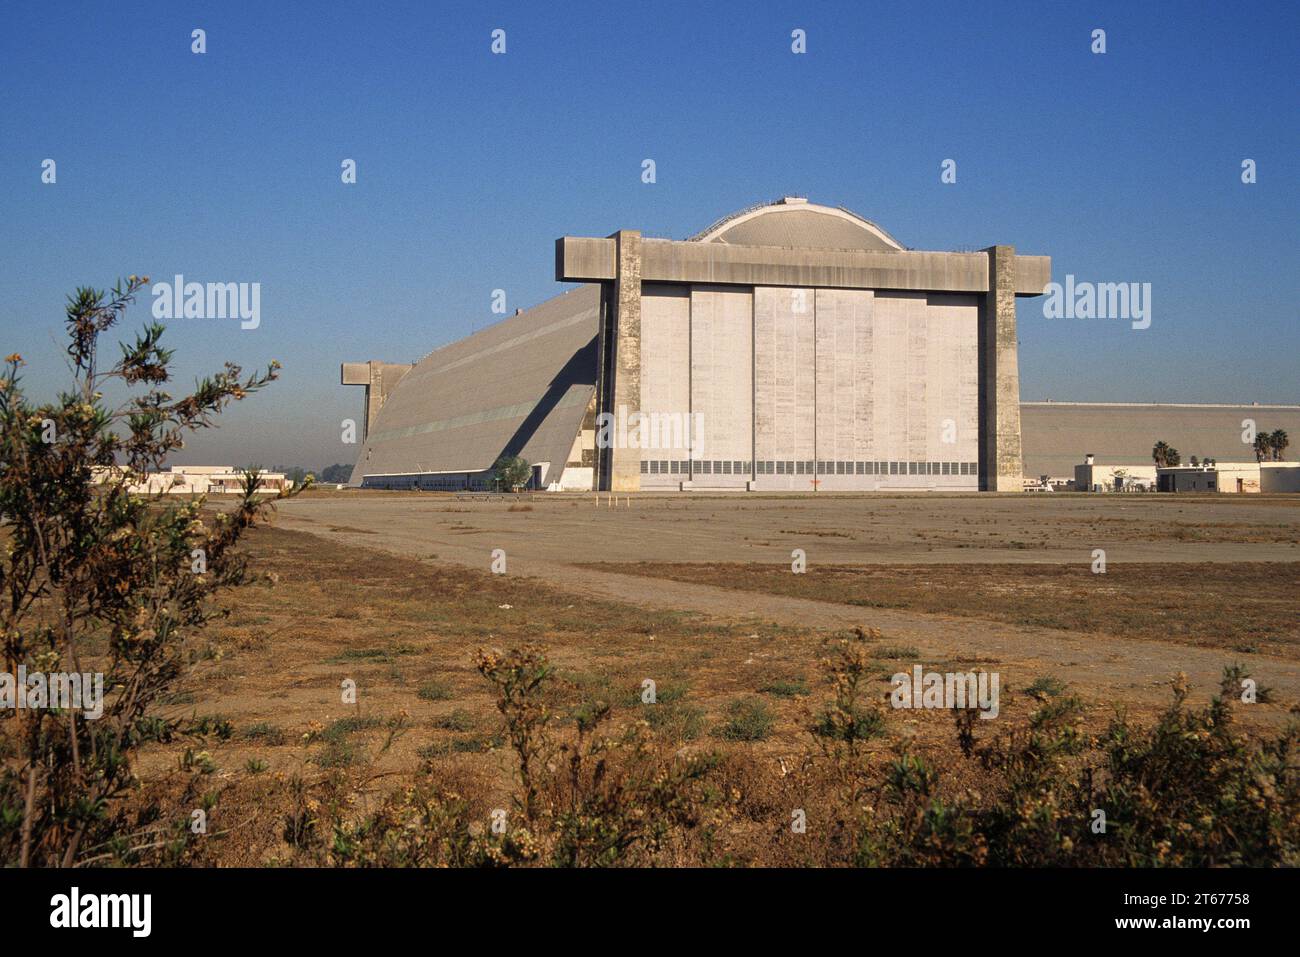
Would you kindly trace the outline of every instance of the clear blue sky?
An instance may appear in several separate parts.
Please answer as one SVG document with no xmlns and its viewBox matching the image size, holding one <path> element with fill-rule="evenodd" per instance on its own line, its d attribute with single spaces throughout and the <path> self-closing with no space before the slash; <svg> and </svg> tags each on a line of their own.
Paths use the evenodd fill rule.
<svg viewBox="0 0 1300 957">
<path fill-rule="evenodd" d="M 1044 320 L 1039 299 L 1020 302 L 1023 399 L 1300 402 L 1300 83 L 1300 4 L 798 3 L 262 3 L 6 3 L 0 22 L 0 353 L 22 352 L 29 390 L 50 397 L 62 382 L 62 298 L 77 284 L 107 285 L 128 273 L 262 283 L 262 328 L 241 332 L 236 322 L 173 320 L 167 337 L 178 353 L 179 388 L 228 358 L 249 367 L 280 359 L 284 379 L 226 416 L 221 432 L 196 440 L 179 460 L 319 466 L 355 455 L 339 443 L 339 420 L 361 415 L 361 390 L 338 386 L 339 361 L 372 358 L 407 362 L 492 321 L 491 290 L 506 289 L 510 311 L 554 296 L 553 239 L 563 234 L 605 235 L 620 227 L 681 239 L 735 209 L 790 193 L 861 212 L 913 248 L 953 249 L 1001 242 L 1053 257 L 1053 277 L 1153 283 L 1153 326 L 1139 333 L 1122 322 Z M 358 161 L 358 185 L 339 182 L 344 157 Z M 808 54 L 790 53 L 792 29 L 807 30 Z M 958 183 L 940 184 L 940 162 L 957 160 Z M 1240 183 L 1242 159 L 1258 162 L 1258 184 Z M 492 29 L 507 30 L 507 54 L 490 54 Z M 207 54 L 191 54 L 191 30 L 207 30 Z M 1106 29 L 1108 53 L 1090 53 L 1090 32 Z M 57 160 L 57 184 L 40 183 L 43 159 Z M 656 160 L 658 183 L 641 183 L 642 159 Z M 148 319 L 148 299 L 132 313 L 132 326 Z"/>
</svg>

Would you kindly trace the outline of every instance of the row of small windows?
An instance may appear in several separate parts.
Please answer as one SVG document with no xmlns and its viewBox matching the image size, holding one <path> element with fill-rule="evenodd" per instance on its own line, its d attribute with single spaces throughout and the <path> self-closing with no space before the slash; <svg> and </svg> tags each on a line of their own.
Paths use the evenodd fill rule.
<svg viewBox="0 0 1300 957">
<path fill-rule="evenodd" d="M 683 460 L 670 461 L 658 460 L 641 460 L 640 467 L 642 474 L 690 474 L 692 465 L 695 474 L 732 474 L 743 475 L 751 473 L 751 462 L 746 460 L 710 460 L 690 462 Z"/>
<path fill-rule="evenodd" d="M 492 486 L 493 476 L 487 473 L 453 473 L 441 474 L 363 476 L 362 487 L 392 490 L 457 491 L 464 490 L 487 490 Z"/>
<path fill-rule="evenodd" d="M 742 460 L 710 460 L 691 462 L 684 460 L 641 460 L 640 473 L 653 475 L 662 474 L 678 475 L 703 474 L 723 475 L 728 474 L 743 475 L 752 473 L 762 475 L 934 475 L 973 476 L 978 474 L 978 464 L 973 462 L 863 461 L 839 461 L 787 460 L 750 462 Z"/>
</svg>

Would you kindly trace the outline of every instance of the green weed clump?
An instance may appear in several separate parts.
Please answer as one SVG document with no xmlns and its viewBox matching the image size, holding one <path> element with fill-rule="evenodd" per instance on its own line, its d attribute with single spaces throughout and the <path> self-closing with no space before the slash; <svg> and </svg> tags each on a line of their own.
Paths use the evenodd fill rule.
<svg viewBox="0 0 1300 957">
<path fill-rule="evenodd" d="M 727 720 L 718 730 L 718 736 L 724 740 L 733 741 L 753 742 L 766 740 L 770 735 L 776 717 L 765 702 L 756 698 L 746 698 L 734 702 L 729 706 Z"/>
</svg>

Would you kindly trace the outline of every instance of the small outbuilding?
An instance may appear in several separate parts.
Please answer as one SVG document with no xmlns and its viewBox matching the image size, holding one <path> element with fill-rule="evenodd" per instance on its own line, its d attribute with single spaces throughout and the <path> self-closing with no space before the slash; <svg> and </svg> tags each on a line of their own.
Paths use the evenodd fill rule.
<svg viewBox="0 0 1300 957">
<path fill-rule="evenodd" d="M 1152 464 L 1131 463 L 1115 464 L 1098 464 L 1094 453 L 1087 453 L 1083 463 L 1075 465 L 1074 490 L 1089 492 L 1132 491 L 1147 491 L 1155 488 L 1157 468 Z"/>
<path fill-rule="evenodd" d="M 1276 462 L 1221 463 L 1211 459 L 1208 463 L 1157 468 L 1157 490 L 1164 492 L 1273 493 L 1300 492 L 1300 463 Z"/>
</svg>

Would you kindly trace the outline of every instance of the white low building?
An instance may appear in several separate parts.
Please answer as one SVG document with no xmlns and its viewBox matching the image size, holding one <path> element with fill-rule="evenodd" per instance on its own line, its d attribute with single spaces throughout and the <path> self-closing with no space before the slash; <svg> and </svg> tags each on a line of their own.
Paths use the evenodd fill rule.
<svg viewBox="0 0 1300 957">
<path fill-rule="evenodd" d="M 1146 491 L 1154 489 L 1157 478 L 1157 470 L 1154 464 L 1129 463 L 1119 464 L 1098 464 L 1093 453 L 1088 453 L 1083 463 L 1075 465 L 1074 490 L 1087 492 Z"/>
<path fill-rule="evenodd" d="M 231 466 L 173 466 L 165 471 L 145 473 L 140 479 L 130 484 L 129 491 L 136 494 L 208 494 L 241 493 L 244 485 L 244 472 Z M 258 492 L 274 493 L 292 488 L 294 483 L 283 473 L 258 470 Z M 96 470 L 96 482 L 106 482 L 114 470 L 102 468 Z"/>
<path fill-rule="evenodd" d="M 1300 463 L 1284 462 L 1268 462 L 1222 463 L 1211 460 L 1197 465 L 1170 466 L 1158 469 L 1157 485 L 1159 491 L 1178 492 L 1257 493 L 1275 493 L 1300 492 Z"/>
</svg>

